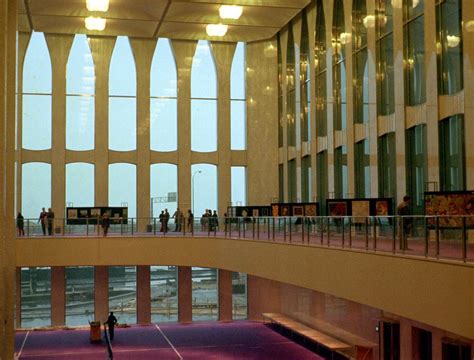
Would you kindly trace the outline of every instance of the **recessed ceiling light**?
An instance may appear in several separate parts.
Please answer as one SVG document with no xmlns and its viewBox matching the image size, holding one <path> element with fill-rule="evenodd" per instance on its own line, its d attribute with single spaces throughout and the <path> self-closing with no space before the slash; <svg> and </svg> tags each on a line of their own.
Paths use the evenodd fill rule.
<svg viewBox="0 0 474 360">
<path fill-rule="evenodd" d="M 86 29 L 91 30 L 102 31 L 105 29 L 106 23 L 106 19 L 98 17 L 87 17 L 85 20 L 85 25 Z"/>
<path fill-rule="evenodd" d="M 243 6 L 229 5 L 221 5 L 219 9 L 219 13 L 221 18 L 224 19 L 239 19 L 242 14 L 243 10 Z"/>
<path fill-rule="evenodd" d="M 109 0 L 86 0 L 86 5 L 88 10 L 91 11 L 105 12 L 108 11 L 109 5 Z"/>
<path fill-rule="evenodd" d="M 227 32 L 228 26 L 223 24 L 208 24 L 206 27 L 206 29 L 207 35 L 212 36 L 216 36 L 220 37 L 224 36 Z"/>
</svg>

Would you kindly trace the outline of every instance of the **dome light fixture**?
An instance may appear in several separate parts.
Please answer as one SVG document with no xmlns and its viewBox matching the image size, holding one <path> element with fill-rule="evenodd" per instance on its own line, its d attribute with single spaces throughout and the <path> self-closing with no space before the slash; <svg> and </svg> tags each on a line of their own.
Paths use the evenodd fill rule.
<svg viewBox="0 0 474 360">
<path fill-rule="evenodd" d="M 105 29 L 106 23 L 106 19 L 98 17 L 94 17 L 90 16 L 85 19 L 85 28 L 89 30 L 102 31 Z"/>
<path fill-rule="evenodd" d="M 88 10 L 94 12 L 92 11 L 100 12 L 104 12 L 108 11 L 109 5 L 109 0 L 86 0 L 86 5 Z"/>
<path fill-rule="evenodd" d="M 219 14 L 222 19 L 233 19 L 235 20 L 240 18 L 242 14 L 243 10 L 243 6 L 231 5 L 223 5 L 219 7 Z"/>
<path fill-rule="evenodd" d="M 223 37 L 227 32 L 228 26 L 223 24 L 208 24 L 206 27 L 206 32 L 208 36 L 210 36 Z"/>
</svg>

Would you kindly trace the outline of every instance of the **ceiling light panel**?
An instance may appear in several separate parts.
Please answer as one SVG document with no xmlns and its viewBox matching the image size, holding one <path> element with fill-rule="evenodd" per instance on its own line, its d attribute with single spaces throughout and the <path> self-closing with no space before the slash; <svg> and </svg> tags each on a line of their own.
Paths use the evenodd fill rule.
<svg viewBox="0 0 474 360">
<path fill-rule="evenodd" d="M 109 0 L 86 0 L 86 5 L 88 10 L 91 11 L 104 12 L 108 11 L 109 5 Z"/>
<path fill-rule="evenodd" d="M 243 6 L 231 5 L 221 5 L 219 9 L 219 14 L 222 19 L 233 19 L 235 20 L 240 18 L 242 14 L 243 10 Z"/>
</svg>

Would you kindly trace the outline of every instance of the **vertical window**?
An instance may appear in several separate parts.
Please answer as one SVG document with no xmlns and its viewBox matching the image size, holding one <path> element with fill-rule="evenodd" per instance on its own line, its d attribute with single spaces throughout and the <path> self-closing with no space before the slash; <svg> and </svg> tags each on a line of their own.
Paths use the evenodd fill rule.
<svg viewBox="0 0 474 360">
<path fill-rule="evenodd" d="M 317 136 L 323 137 L 327 135 L 327 105 L 326 101 L 327 97 L 327 82 L 326 41 L 326 29 L 324 12 L 322 2 L 322 0 L 318 0 L 317 2 L 315 46 L 315 71 L 316 77 L 315 81 L 316 105 L 316 118 Z"/>
<path fill-rule="evenodd" d="M 287 142 L 288 146 L 296 146 L 296 126 L 295 122 L 296 112 L 296 79 L 295 58 L 296 60 L 295 51 L 296 47 L 293 36 L 292 23 L 288 27 L 287 57 L 287 67 L 286 71 L 287 91 Z"/>
<path fill-rule="evenodd" d="M 137 322 L 136 311 L 137 290 L 136 273 L 136 266 L 111 266 L 108 268 L 109 278 L 109 282 L 108 286 L 109 292 L 109 311 L 113 311 L 119 323 L 130 324 L 134 324 Z"/>
<path fill-rule="evenodd" d="M 377 107 L 378 115 L 387 115 L 391 114 L 395 111 L 394 92 L 394 61 L 393 38 L 393 13 L 392 2 L 389 0 L 377 0 L 376 16 L 377 36 L 376 48 L 377 54 L 377 73 L 376 77 L 377 81 Z M 370 21 L 369 16 L 367 21 Z"/>
<path fill-rule="evenodd" d="M 246 199 L 246 167 L 238 166 L 232 166 L 231 169 L 231 201 L 234 206 L 243 206 L 247 204 Z"/>
<path fill-rule="evenodd" d="M 356 197 L 365 198 L 371 196 L 370 189 L 370 176 L 369 141 L 366 139 L 355 144 L 355 171 Z"/>
<path fill-rule="evenodd" d="M 66 86 L 66 148 L 72 150 L 81 151 L 94 149 L 94 135 L 95 113 L 94 101 L 95 89 L 95 73 L 93 60 L 86 35 L 81 34 L 77 34 L 74 39 L 67 63 Z"/>
<path fill-rule="evenodd" d="M 395 160 L 396 156 L 395 139 L 395 133 L 390 133 L 380 137 L 378 143 L 378 165 L 379 197 L 396 198 L 396 173 Z"/>
<path fill-rule="evenodd" d="M 367 19 L 368 19 L 365 0 L 354 0 L 353 5 L 353 43 L 353 76 L 354 82 L 353 100 L 354 122 L 357 123 L 368 123 L 368 104 L 369 100 L 368 81 L 368 69 L 367 58 L 368 54 L 367 45 Z"/>
<path fill-rule="evenodd" d="M 22 215 L 27 219 L 34 219 L 34 223 L 38 218 L 42 207 L 47 208 L 51 206 L 51 165 L 46 163 L 27 163 L 22 165 L 22 202 L 21 207 Z"/>
<path fill-rule="evenodd" d="M 278 141 L 279 147 L 283 147 L 283 124 L 284 120 L 283 107 L 283 81 L 282 58 L 282 46 L 281 41 L 280 34 L 278 34 L 278 116 L 279 114 L 278 123 Z"/>
<path fill-rule="evenodd" d="M 205 209 L 217 210 L 218 201 L 217 198 L 217 166 L 209 164 L 195 164 L 191 166 L 191 185 L 192 207 L 195 217 L 200 217 L 202 213 L 204 213 Z"/>
<path fill-rule="evenodd" d="M 462 23 L 461 0 L 436 0 L 437 47 L 438 73 L 438 92 L 442 95 L 449 95 L 457 93 L 463 89 L 463 74 L 462 29 Z"/>
<path fill-rule="evenodd" d="M 178 319 L 178 289 L 177 266 L 150 266 L 151 276 L 151 320 L 154 323 L 169 322 L 176 322 Z"/>
<path fill-rule="evenodd" d="M 217 78 L 215 65 L 211 47 L 207 41 L 199 41 L 197 45 L 195 54 L 193 60 L 191 72 L 191 150 L 199 152 L 212 152 L 217 150 Z"/>
<path fill-rule="evenodd" d="M 28 267 L 26 268 L 21 268 L 21 327 L 36 327 L 51 326 L 51 267 Z"/>
<path fill-rule="evenodd" d="M 160 38 L 157 43 L 153 57 L 150 76 L 150 149 L 156 151 L 175 151 L 177 148 L 177 73 L 175 60 L 169 39 Z"/>
<path fill-rule="evenodd" d="M 346 94 L 346 80 L 345 57 L 345 44 L 349 42 L 350 34 L 345 32 L 344 15 L 343 4 L 342 0 L 336 0 L 334 4 L 333 31 L 333 77 L 334 115 L 334 130 L 342 130 L 346 129 L 346 105 L 347 101 Z"/>
<path fill-rule="evenodd" d="M 128 217 L 132 218 L 136 217 L 136 165 L 124 163 L 109 164 L 109 206 L 116 207 L 128 207 Z"/>
<path fill-rule="evenodd" d="M 301 186 L 302 192 L 302 201 L 305 202 L 310 202 L 311 200 L 311 191 L 312 193 L 311 184 L 311 156 L 309 155 L 302 158 L 302 170 L 301 174 L 302 188 Z"/>
<path fill-rule="evenodd" d="M 115 47 L 112 55 L 109 73 L 109 149 L 117 151 L 131 151 L 136 149 L 136 69 L 133 54 L 127 37 L 119 36 L 116 41 Z"/>
<path fill-rule="evenodd" d="M 94 165 L 86 163 L 71 163 L 66 165 L 66 203 L 76 207 L 87 206 L 94 206 Z"/>
<path fill-rule="evenodd" d="M 65 271 L 66 273 L 66 326 L 73 326 L 86 325 L 91 321 L 95 320 L 94 307 L 95 294 L 94 271 L 94 267 L 79 266 L 81 267 L 66 267 Z"/>
<path fill-rule="evenodd" d="M 306 18 L 306 13 L 304 10 L 303 16 L 301 42 L 300 61 L 300 78 L 301 76 L 300 87 L 301 108 L 300 112 L 301 126 L 301 142 L 309 142 L 311 139 L 311 118 L 310 114 L 311 100 L 311 79 L 310 68 L 309 49 L 308 26 Z"/>
<path fill-rule="evenodd" d="M 464 121 L 463 115 L 456 115 L 439 122 L 439 140 L 440 162 L 440 187 L 441 191 L 460 191 L 466 189 L 466 176 L 465 171 L 466 167 L 465 160 Z"/>
<path fill-rule="evenodd" d="M 245 43 L 239 42 L 237 45 L 234 56 L 231 71 L 231 150 L 245 150 L 246 146 L 246 101 L 245 78 L 245 56 L 246 52 Z"/>
<path fill-rule="evenodd" d="M 24 61 L 23 76 L 23 87 L 22 140 L 23 148 L 30 150 L 43 150 L 50 149 L 52 145 L 51 133 L 52 125 L 52 70 L 51 61 L 48 48 L 43 33 L 32 32 L 29 42 Z"/>
<path fill-rule="evenodd" d="M 327 155 L 327 151 L 323 151 L 317 154 L 316 162 L 317 170 L 316 175 L 317 173 L 317 197 L 320 207 L 323 216 L 325 213 L 325 207 L 326 209 L 325 203 L 328 196 L 328 181 L 327 170 L 328 166 Z"/>
<path fill-rule="evenodd" d="M 345 198 L 348 194 L 348 179 L 347 156 L 347 150 L 346 146 L 342 146 L 335 149 L 335 198 Z"/>
<path fill-rule="evenodd" d="M 247 319 L 248 315 L 247 308 L 248 301 L 247 300 L 247 274 L 238 272 L 232 272 L 232 293 L 233 315 L 233 320 L 238 320 Z"/>
<path fill-rule="evenodd" d="M 192 321 L 201 321 L 218 320 L 218 314 L 219 313 L 218 302 L 217 269 L 204 268 L 198 267 L 192 267 Z"/>
<path fill-rule="evenodd" d="M 283 164 L 279 164 L 279 202 L 284 202 L 284 168 Z"/>
<path fill-rule="evenodd" d="M 297 202 L 297 174 L 296 163 L 296 159 L 295 159 L 288 161 L 288 202 Z"/>
<path fill-rule="evenodd" d="M 162 210 L 166 209 L 170 212 L 173 212 L 177 207 L 177 203 L 178 199 L 177 194 L 178 184 L 177 165 L 173 164 L 167 164 L 164 163 L 160 164 L 155 164 L 151 165 L 150 182 L 150 217 L 158 217 Z M 183 208 L 183 212 L 188 210 Z"/>
<path fill-rule="evenodd" d="M 412 205 L 414 214 L 423 214 L 423 206 L 425 186 L 427 175 L 427 156 L 426 125 L 418 125 L 407 130 L 407 139 L 406 143 L 407 149 L 406 153 L 407 173 L 407 193 L 412 199 Z"/>
<path fill-rule="evenodd" d="M 413 106 L 423 104 L 426 100 L 425 67 L 424 29 L 423 0 L 404 0 L 404 44 L 405 78 L 405 93 L 407 105 Z"/>
</svg>

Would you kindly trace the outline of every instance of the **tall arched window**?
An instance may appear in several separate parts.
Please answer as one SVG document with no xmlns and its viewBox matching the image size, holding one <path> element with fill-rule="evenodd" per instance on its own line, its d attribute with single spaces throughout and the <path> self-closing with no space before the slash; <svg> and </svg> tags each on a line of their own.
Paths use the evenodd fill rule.
<svg viewBox="0 0 474 360">
<path fill-rule="evenodd" d="M 52 70 L 51 61 L 48 48 L 43 33 L 36 32 L 32 32 L 25 57 L 23 71 L 23 100 L 22 123 L 22 145 L 24 149 L 33 150 L 41 150 L 50 149 L 52 145 L 52 138 L 51 134 L 52 124 Z"/>
<path fill-rule="evenodd" d="M 295 52 L 295 48 L 296 48 L 293 35 L 292 24 L 290 24 L 288 27 L 287 56 L 286 73 L 287 89 L 286 88 L 287 95 L 287 146 L 296 146 L 296 125 L 295 121 L 296 113 L 296 73 L 295 58 L 296 60 Z"/>
<path fill-rule="evenodd" d="M 353 0 L 353 14 L 352 18 L 353 24 L 352 45 L 353 43 L 353 77 L 354 81 L 353 104 L 354 123 L 368 123 L 368 104 L 369 100 L 368 81 L 368 71 L 367 58 L 368 54 L 367 45 L 367 34 L 368 18 L 366 8 L 366 0 Z"/>
<path fill-rule="evenodd" d="M 109 73 L 109 149 L 117 151 L 130 151 L 136 149 L 136 69 L 133 54 L 127 37 L 119 36 L 116 42 L 111 61 Z"/>
<path fill-rule="evenodd" d="M 158 151 L 175 151 L 177 148 L 177 76 L 176 63 L 169 39 L 160 38 L 157 43 L 152 62 L 150 78 L 150 144 L 151 150 Z"/>
<path fill-rule="evenodd" d="M 26 163 L 22 165 L 22 199 L 21 210 L 25 219 L 30 218 L 37 219 L 42 207 L 47 208 L 51 206 L 51 164 L 36 162 Z"/>
<path fill-rule="evenodd" d="M 327 82 L 326 39 L 326 32 L 325 17 L 323 7 L 322 0 L 318 0 L 316 10 L 316 21 L 315 48 L 315 76 L 316 110 L 316 125 L 317 131 L 316 136 L 323 137 L 327 135 L 327 108 L 326 104 L 327 94 Z"/>
<path fill-rule="evenodd" d="M 208 41 L 199 41 L 197 45 L 195 54 L 193 60 L 191 74 L 191 150 L 199 152 L 212 152 L 217 150 L 217 78 L 216 69 L 211 47 Z"/>
<path fill-rule="evenodd" d="M 239 42 L 236 47 L 231 70 L 231 150 L 245 150 L 246 146 L 246 100 L 245 77 L 245 54 L 246 52 L 245 43 Z"/>
<path fill-rule="evenodd" d="M 302 29 L 300 56 L 300 86 L 301 108 L 300 112 L 301 124 L 301 142 L 309 142 L 311 139 L 311 118 L 310 114 L 311 92 L 310 93 L 311 85 L 309 50 L 308 26 L 306 18 L 306 13 L 304 10 L 303 14 Z"/>
<path fill-rule="evenodd" d="M 69 56 L 67 65 L 66 84 L 66 148 L 72 150 L 90 150 L 94 149 L 94 134 L 95 112 L 94 104 L 95 84 L 95 73 L 93 60 L 86 35 L 79 34 L 75 36 Z"/>
<path fill-rule="evenodd" d="M 344 6 L 342 0 L 336 0 L 334 3 L 333 30 L 333 38 L 332 42 L 333 48 L 333 78 L 334 112 L 333 116 L 334 126 L 334 130 L 344 130 L 346 127 L 346 80 L 345 57 L 345 44 L 350 41 L 350 34 L 345 32 L 344 13 Z"/>
<path fill-rule="evenodd" d="M 136 217 L 136 165 L 127 163 L 115 163 L 109 165 L 109 182 L 108 186 L 109 206 L 121 207 L 120 206 L 128 207 L 128 217 Z"/>
<path fill-rule="evenodd" d="M 70 163 L 66 165 L 66 202 L 71 206 L 77 207 L 84 206 L 94 206 L 94 165 L 87 163 Z"/>
</svg>

